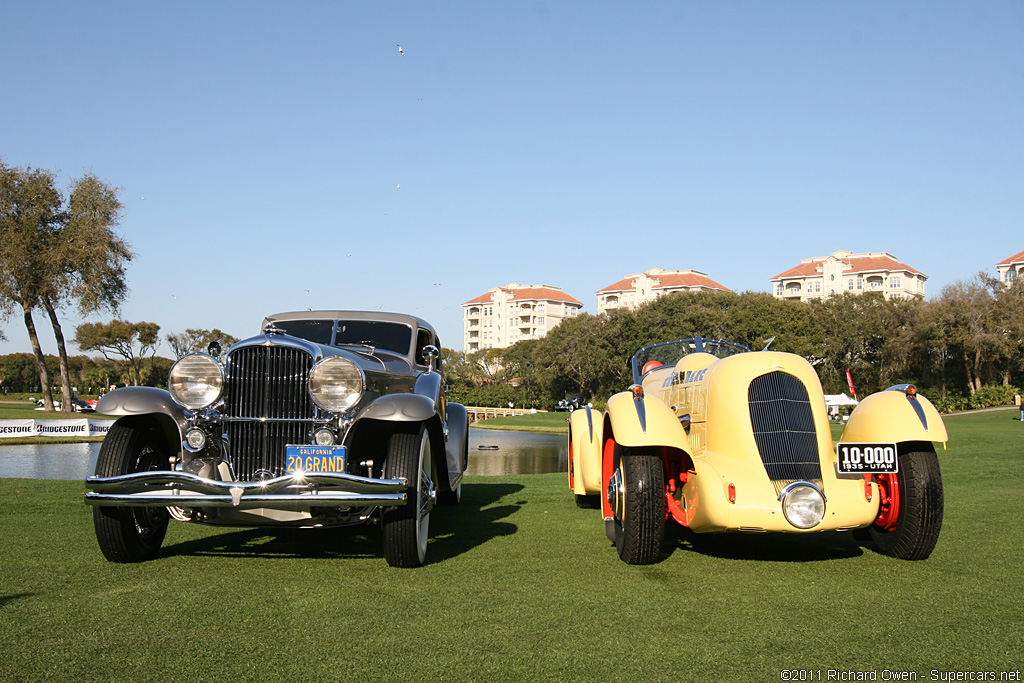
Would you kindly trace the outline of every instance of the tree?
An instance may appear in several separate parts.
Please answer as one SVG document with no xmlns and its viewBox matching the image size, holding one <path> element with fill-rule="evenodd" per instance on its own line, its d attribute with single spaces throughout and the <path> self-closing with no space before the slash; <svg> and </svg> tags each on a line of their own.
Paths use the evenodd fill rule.
<svg viewBox="0 0 1024 683">
<path fill-rule="evenodd" d="M 175 358 L 179 358 L 190 352 L 201 351 L 206 352 L 212 342 L 217 342 L 225 350 L 240 339 L 216 329 L 210 330 L 189 328 L 183 333 L 171 333 L 166 335 L 165 340 L 170 346 Z"/>
<path fill-rule="evenodd" d="M 51 409 L 50 382 L 45 370 L 31 309 L 42 308 L 46 311 L 57 342 L 64 409 L 70 411 L 72 398 L 65 342 L 57 311 L 75 301 L 82 315 L 105 309 L 115 312 L 127 293 L 124 267 L 133 256 L 128 245 L 111 230 L 118 223 L 121 206 L 115 190 L 90 173 L 74 181 L 67 207 L 50 171 L 9 167 L 0 162 L 0 268 L 0 304 L 9 314 L 15 306 L 21 307 L 37 361 L 47 409 Z"/>
<path fill-rule="evenodd" d="M 45 361 L 31 311 L 40 305 L 45 292 L 48 269 L 46 258 L 61 223 L 61 196 L 55 185 L 53 173 L 39 169 L 9 167 L 0 160 L 0 313 L 10 315 L 16 307 L 21 309 L 35 357 L 45 411 L 53 411 L 50 376 Z"/>
<path fill-rule="evenodd" d="M 445 380 L 451 384 L 469 385 L 472 381 L 470 363 L 468 359 L 468 353 L 464 351 L 458 351 L 447 348 L 442 348 L 442 355 Z"/>
<path fill-rule="evenodd" d="M 992 322 L 995 339 L 993 344 L 995 351 L 992 358 L 993 365 L 1003 385 L 1010 385 L 1014 374 L 1024 369 L 1024 285 L 1009 286 L 996 279 L 981 274 L 994 297 Z"/>
<path fill-rule="evenodd" d="M 539 379 L 549 385 L 552 394 L 579 394 L 590 396 L 599 396 L 621 388 L 614 386 L 613 378 L 622 373 L 616 372 L 622 364 L 622 359 L 616 357 L 615 347 L 610 336 L 609 317 L 586 314 L 563 321 L 538 342 L 534 355 Z"/>
<path fill-rule="evenodd" d="M 159 343 L 159 327 L 156 323 L 144 322 L 134 323 L 122 320 L 114 320 L 109 323 L 85 323 L 78 326 L 73 340 L 80 349 L 88 351 L 98 351 L 108 360 L 112 361 L 127 372 L 130 383 L 137 386 L 142 382 L 142 364 L 147 355 L 155 355 L 156 348 Z"/>
<path fill-rule="evenodd" d="M 997 345 L 998 337 L 993 333 L 992 326 L 994 310 L 994 299 L 981 278 L 970 281 L 957 281 L 944 287 L 937 302 L 939 309 L 939 321 L 945 336 L 945 342 L 956 351 L 963 362 L 969 394 L 973 396 L 983 385 L 986 359 L 990 358 Z"/>
<path fill-rule="evenodd" d="M 79 315 L 86 315 L 102 310 L 116 313 L 128 290 L 125 277 L 125 265 L 133 256 L 128 244 L 113 231 L 119 220 L 122 206 L 114 189 L 92 174 L 87 174 L 74 182 L 67 210 L 62 213 L 62 225 L 54 233 L 51 246 L 43 261 L 48 268 L 39 299 L 51 322 L 59 352 L 64 410 L 70 410 L 71 393 L 67 355 L 63 333 L 56 310 L 73 301 L 77 301 Z"/>
</svg>

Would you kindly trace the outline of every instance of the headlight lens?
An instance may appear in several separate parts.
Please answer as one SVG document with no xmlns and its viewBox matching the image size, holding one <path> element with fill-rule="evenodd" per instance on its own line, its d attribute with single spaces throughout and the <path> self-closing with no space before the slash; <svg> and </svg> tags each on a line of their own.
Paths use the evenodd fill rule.
<svg viewBox="0 0 1024 683">
<path fill-rule="evenodd" d="M 220 398 L 223 388 L 223 374 L 219 363 L 209 355 L 202 353 L 193 353 L 183 357 L 174 364 L 170 372 L 169 381 L 170 393 L 175 401 L 185 407 L 194 410 L 205 408 L 213 404 Z"/>
<path fill-rule="evenodd" d="M 825 497 L 819 488 L 808 482 L 795 482 L 784 488 L 780 496 L 784 517 L 795 527 L 802 529 L 809 529 L 819 524 L 823 519 L 825 512 Z"/>
<path fill-rule="evenodd" d="M 345 358 L 335 356 L 326 358 L 316 364 L 310 372 L 309 383 L 309 391 L 314 402 L 323 409 L 335 413 L 342 412 L 353 406 L 358 401 L 363 389 L 362 373 L 356 365 Z"/>
</svg>

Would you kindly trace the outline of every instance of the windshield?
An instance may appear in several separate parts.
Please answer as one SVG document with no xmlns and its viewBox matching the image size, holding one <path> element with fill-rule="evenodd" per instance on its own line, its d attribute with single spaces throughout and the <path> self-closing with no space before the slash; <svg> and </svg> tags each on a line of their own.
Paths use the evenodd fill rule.
<svg viewBox="0 0 1024 683">
<path fill-rule="evenodd" d="M 700 352 L 709 353 L 720 358 L 751 351 L 747 347 L 737 344 L 720 340 L 705 339 L 701 337 L 692 338 L 650 345 L 642 348 L 633 356 L 631 364 L 635 383 L 639 383 L 646 370 L 652 369 L 647 365 L 653 361 L 663 366 L 674 366 L 681 358 L 692 353 Z"/>
<path fill-rule="evenodd" d="M 404 356 L 409 354 L 412 340 L 412 331 L 410 327 L 399 323 L 361 320 L 340 320 L 337 324 L 337 329 L 334 342 L 334 346 L 371 346 L 379 350 L 384 350 Z"/>
<path fill-rule="evenodd" d="M 287 321 L 275 321 L 274 326 L 289 335 L 318 344 L 329 345 L 331 341 L 334 324 L 334 320 L 289 320 Z"/>
</svg>

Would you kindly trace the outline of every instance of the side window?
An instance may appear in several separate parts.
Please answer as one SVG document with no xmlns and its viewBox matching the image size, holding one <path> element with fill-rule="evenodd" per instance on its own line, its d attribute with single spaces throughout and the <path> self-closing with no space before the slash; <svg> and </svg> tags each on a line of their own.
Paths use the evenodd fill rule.
<svg viewBox="0 0 1024 683">
<path fill-rule="evenodd" d="M 415 356 L 415 360 L 418 365 L 427 365 L 427 360 L 423 352 L 423 351 L 426 346 L 434 343 L 431 333 L 427 330 L 423 329 L 419 329 L 417 332 Z"/>
</svg>

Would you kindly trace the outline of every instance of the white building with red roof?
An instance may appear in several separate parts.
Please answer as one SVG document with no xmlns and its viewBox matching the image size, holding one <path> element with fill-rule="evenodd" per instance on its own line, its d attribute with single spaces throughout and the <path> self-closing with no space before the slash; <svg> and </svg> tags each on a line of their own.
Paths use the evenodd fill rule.
<svg viewBox="0 0 1024 683">
<path fill-rule="evenodd" d="M 867 292 L 881 292 L 886 299 L 895 298 L 924 297 L 927 275 L 904 263 L 899 262 L 895 256 L 886 252 L 855 253 L 839 250 L 828 256 L 803 259 L 800 264 L 770 279 L 775 298 L 808 301 L 819 299 L 844 292 L 859 294 Z"/>
<path fill-rule="evenodd" d="M 667 270 L 653 268 L 645 272 L 627 275 L 622 279 L 595 292 L 598 299 L 597 314 L 621 308 L 634 309 L 643 304 L 670 293 L 682 291 L 713 290 L 732 291 L 708 277 L 706 273 L 693 270 Z"/>
<path fill-rule="evenodd" d="M 546 285 L 525 285 L 511 283 L 504 287 L 492 288 L 486 293 L 462 304 L 464 311 L 464 350 L 468 352 L 492 348 L 504 348 L 522 340 L 542 338 L 563 320 L 577 316 L 583 304 L 557 287 Z"/>
<path fill-rule="evenodd" d="M 1024 250 L 996 264 L 1000 280 L 1007 285 L 1011 285 L 1020 278 L 1024 276 Z"/>
</svg>

